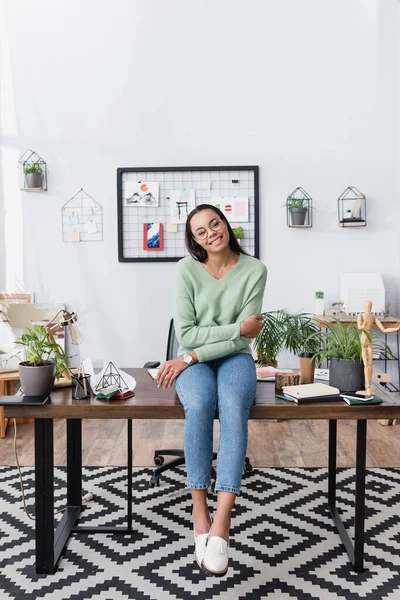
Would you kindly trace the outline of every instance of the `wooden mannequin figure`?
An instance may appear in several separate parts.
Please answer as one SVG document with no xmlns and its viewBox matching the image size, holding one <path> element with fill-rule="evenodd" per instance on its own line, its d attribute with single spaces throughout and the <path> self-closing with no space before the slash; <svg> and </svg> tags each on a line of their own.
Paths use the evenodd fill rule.
<svg viewBox="0 0 400 600">
<path fill-rule="evenodd" d="M 383 333 L 388 333 L 400 331 L 400 325 L 395 327 L 385 328 L 377 317 L 371 313 L 372 305 L 372 301 L 366 301 L 364 305 L 364 313 L 359 313 L 357 320 L 357 328 L 362 331 L 360 340 L 362 348 L 362 356 L 364 365 L 365 385 L 365 391 L 356 392 L 370 396 L 372 392 L 373 388 L 371 384 L 372 378 L 372 346 L 370 337 L 366 334 L 370 334 L 371 330 L 374 326 L 378 327 Z"/>
</svg>

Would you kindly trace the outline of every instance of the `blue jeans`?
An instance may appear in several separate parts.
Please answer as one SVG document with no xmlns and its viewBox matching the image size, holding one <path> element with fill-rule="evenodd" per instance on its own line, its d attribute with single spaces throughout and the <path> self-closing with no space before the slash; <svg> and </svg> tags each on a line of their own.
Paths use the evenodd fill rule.
<svg viewBox="0 0 400 600">
<path fill-rule="evenodd" d="M 176 379 L 176 390 L 185 412 L 184 452 L 187 470 L 187 488 L 192 489 L 206 489 L 210 486 L 213 446 L 213 423 L 217 409 L 220 423 L 220 434 L 217 458 L 217 477 L 215 489 L 239 494 L 248 438 L 248 424 L 249 412 L 255 398 L 257 381 L 254 360 L 250 354 L 241 353 L 202 363 L 197 363 L 184 370 Z"/>
</svg>

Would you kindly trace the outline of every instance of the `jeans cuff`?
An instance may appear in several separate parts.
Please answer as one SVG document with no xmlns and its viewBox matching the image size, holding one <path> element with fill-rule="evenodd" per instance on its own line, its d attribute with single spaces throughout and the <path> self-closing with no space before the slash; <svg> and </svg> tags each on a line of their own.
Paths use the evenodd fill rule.
<svg viewBox="0 0 400 600">
<path fill-rule="evenodd" d="M 230 492 L 240 495 L 240 489 L 238 488 L 216 484 L 215 489 L 215 491 L 219 491 Z"/>
<path fill-rule="evenodd" d="M 187 482 L 187 489 L 193 489 L 197 490 L 206 489 L 210 488 L 211 482 L 207 484 L 192 484 L 189 482 Z"/>
</svg>

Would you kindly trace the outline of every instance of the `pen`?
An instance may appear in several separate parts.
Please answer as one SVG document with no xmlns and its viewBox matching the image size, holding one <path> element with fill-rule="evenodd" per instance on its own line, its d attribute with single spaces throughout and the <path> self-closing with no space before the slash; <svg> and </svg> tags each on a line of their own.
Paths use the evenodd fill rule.
<svg viewBox="0 0 400 600">
<path fill-rule="evenodd" d="M 295 400 L 291 398 L 286 396 L 282 395 L 275 394 L 275 397 L 281 399 L 293 402 Z"/>
</svg>

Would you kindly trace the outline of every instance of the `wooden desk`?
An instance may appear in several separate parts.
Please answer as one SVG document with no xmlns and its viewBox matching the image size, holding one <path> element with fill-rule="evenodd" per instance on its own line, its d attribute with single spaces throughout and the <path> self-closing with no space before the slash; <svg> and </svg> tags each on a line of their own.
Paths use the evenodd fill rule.
<svg viewBox="0 0 400 600">
<path fill-rule="evenodd" d="M 132 419 L 184 419 L 184 411 L 174 389 L 160 390 L 145 369 L 124 369 L 135 377 L 137 383 L 135 396 L 127 400 L 72 400 L 70 388 L 58 389 L 52 393 L 51 402 L 41 407 L 5 407 L 5 417 L 33 417 L 35 421 L 35 501 L 36 573 L 54 573 L 59 559 L 71 532 L 81 532 L 132 533 Z M 362 571 L 364 555 L 365 486 L 366 441 L 367 419 L 391 419 L 400 417 L 400 404 L 382 389 L 378 392 L 384 400 L 383 405 L 369 406 L 350 406 L 341 401 L 300 405 L 275 398 L 274 383 L 258 382 L 256 402 L 250 413 L 250 419 L 329 419 L 328 502 L 328 507 L 355 570 Z M 107 418 L 128 420 L 127 465 L 127 527 L 82 527 L 76 525 L 82 508 L 82 431 L 81 422 L 83 418 L 96 419 Z M 354 548 L 336 508 L 336 451 L 338 419 L 357 419 L 355 515 Z M 67 425 L 67 509 L 54 532 L 54 506 L 53 473 L 54 467 L 53 418 L 65 418 Z"/>
</svg>

